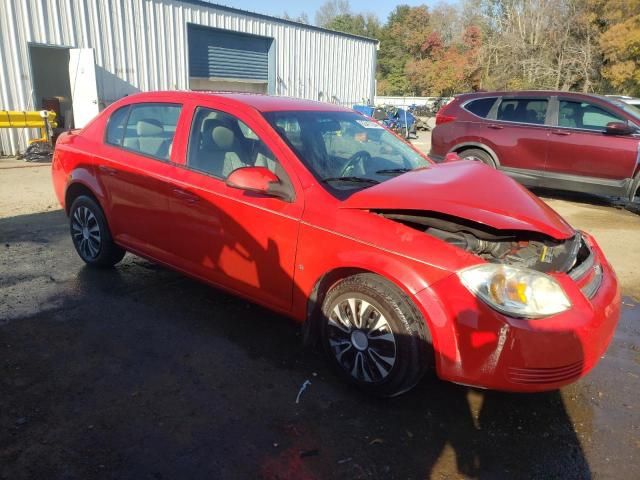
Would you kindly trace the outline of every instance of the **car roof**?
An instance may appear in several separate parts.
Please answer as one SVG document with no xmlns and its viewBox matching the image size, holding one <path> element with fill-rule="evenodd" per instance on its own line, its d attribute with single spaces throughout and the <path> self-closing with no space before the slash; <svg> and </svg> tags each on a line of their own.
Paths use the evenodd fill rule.
<svg viewBox="0 0 640 480">
<path fill-rule="evenodd" d="M 351 111 L 350 109 L 335 104 L 289 97 L 249 93 L 219 92 L 185 91 L 159 91 L 155 92 L 148 92 L 136 93 L 125 98 L 136 102 L 150 101 L 173 101 L 198 100 L 205 101 L 213 99 L 222 99 L 250 107 L 261 112 L 280 111 Z"/>
<path fill-rule="evenodd" d="M 460 94 L 455 97 L 460 98 L 479 98 L 497 96 L 506 96 L 510 97 L 525 96 L 567 96 L 587 99 L 597 99 L 609 101 L 613 98 L 602 95 L 588 93 L 567 91 L 547 90 L 519 90 L 515 91 L 492 91 L 472 92 Z"/>
</svg>

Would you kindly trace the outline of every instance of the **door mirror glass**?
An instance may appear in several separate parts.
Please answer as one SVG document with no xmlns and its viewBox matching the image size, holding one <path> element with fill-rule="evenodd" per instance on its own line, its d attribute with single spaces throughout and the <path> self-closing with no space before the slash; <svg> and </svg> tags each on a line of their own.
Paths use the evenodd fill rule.
<svg viewBox="0 0 640 480">
<path fill-rule="evenodd" d="M 292 196 L 289 190 L 272 171 L 265 167 L 259 166 L 255 167 L 244 167 L 234 170 L 226 179 L 226 185 L 232 188 L 253 192 L 284 199 L 290 201 Z"/>
<path fill-rule="evenodd" d="M 606 128 L 605 133 L 613 135 L 627 135 L 631 134 L 635 132 L 635 128 L 626 123 L 622 122 L 610 122 L 606 124 Z"/>
</svg>

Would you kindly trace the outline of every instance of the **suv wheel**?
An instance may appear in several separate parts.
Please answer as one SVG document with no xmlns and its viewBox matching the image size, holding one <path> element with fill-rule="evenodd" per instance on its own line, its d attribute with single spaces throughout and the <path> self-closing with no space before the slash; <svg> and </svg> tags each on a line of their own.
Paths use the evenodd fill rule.
<svg viewBox="0 0 640 480">
<path fill-rule="evenodd" d="M 490 154 L 483 150 L 474 148 L 465 150 L 459 153 L 460 158 L 464 160 L 478 161 L 484 163 L 493 168 L 496 168 L 496 164 Z"/>
<path fill-rule="evenodd" d="M 330 361 L 341 376 L 351 383 L 371 394 L 389 397 L 405 392 L 417 384 L 427 368 L 434 363 L 430 336 L 423 317 L 408 297 L 393 284 L 374 274 L 359 274 L 341 281 L 328 292 L 323 303 L 322 343 Z"/>
</svg>

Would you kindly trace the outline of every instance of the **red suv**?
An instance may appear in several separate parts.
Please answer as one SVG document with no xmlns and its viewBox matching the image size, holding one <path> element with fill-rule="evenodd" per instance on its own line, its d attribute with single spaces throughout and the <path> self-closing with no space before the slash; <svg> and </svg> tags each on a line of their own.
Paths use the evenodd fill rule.
<svg viewBox="0 0 640 480">
<path fill-rule="evenodd" d="M 632 202 L 640 189 L 640 110 L 620 100 L 596 95 L 550 91 L 523 91 L 519 92 L 487 92 L 460 95 L 438 112 L 432 136 L 431 157 L 438 161 L 450 152 L 455 152 L 465 159 L 478 160 L 502 171 L 527 186 L 552 188 L 626 197 Z"/>
</svg>

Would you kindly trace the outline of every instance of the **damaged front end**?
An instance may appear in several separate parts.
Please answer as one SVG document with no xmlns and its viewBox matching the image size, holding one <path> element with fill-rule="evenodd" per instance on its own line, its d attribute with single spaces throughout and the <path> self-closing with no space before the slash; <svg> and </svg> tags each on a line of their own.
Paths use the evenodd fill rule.
<svg viewBox="0 0 640 480">
<path fill-rule="evenodd" d="M 516 230 L 505 231 L 465 219 L 434 212 L 379 210 L 373 212 L 386 218 L 423 232 L 480 257 L 490 263 L 496 263 L 527 268 L 545 273 L 560 272 L 570 272 L 589 252 L 579 233 L 565 240 L 557 240 L 542 233 Z"/>
</svg>

